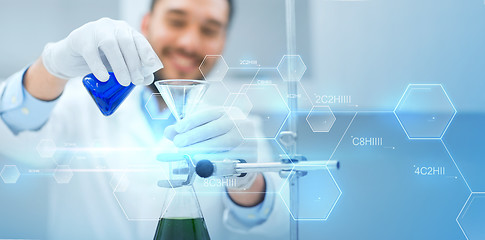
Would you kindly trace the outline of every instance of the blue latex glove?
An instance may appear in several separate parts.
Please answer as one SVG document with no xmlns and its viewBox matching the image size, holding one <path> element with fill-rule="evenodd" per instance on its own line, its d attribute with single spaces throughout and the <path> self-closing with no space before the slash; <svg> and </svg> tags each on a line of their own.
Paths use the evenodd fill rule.
<svg viewBox="0 0 485 240">
<path fill-rule="evenodd" d="M 223 108 L 211 108 L 190 115 L 173 125 L 167 127 L 164 132 L 165 137 L 173 141 L 174 145 L 179 148 L 180 151 L 186 154 L 201 154 L 227 152 L 237 147 L 242 143 L 243 139 L 233 121 L 228 117 Z"/>
</svg>

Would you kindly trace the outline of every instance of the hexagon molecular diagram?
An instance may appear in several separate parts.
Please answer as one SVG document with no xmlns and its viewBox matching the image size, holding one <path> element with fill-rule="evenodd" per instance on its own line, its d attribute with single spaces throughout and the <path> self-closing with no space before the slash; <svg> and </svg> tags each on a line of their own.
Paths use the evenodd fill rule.
<svg viewBox="0 0 485 240">
<path fill-rule="evenodd" d="M 472 193 L 469 197 L 463 208 L 458 216 L 457 221 L 466 237 L 469 240 L 480 240 L 485 239 L 485 191 L 480 193 Z"/>
<path fill-rule="evenodd" d="M 442 86 L 439 84 L 410 84 L 407 88 L 400 100 L 394 111 L 394 113 L 409 139 L 441 139 L 456 113 L 456 110 Z"/>
<path fill-rule="evenodd" d="M 285 82 L 286 81 L 300 81 L 307 68 L 303 61 L 299 55 L 284 55 L 277 67 L 278 71 Z"/>
<path fill-rule="evenodd" d="M 230 92 L 222 81 L 213 81 L 209 83 L 209 86 L 203 98 L 202 99 L 201 104 L 207 105 L 215 107 L 222 107 L 230 94 Z"/>
<path fill-rule="evenodd" d="M 16 183 L 20 176 L 20 173 L 16 165 L 4 165 L 4 166 L 0 172 L 0 176 L 5 184 L 12 184 Z"/>
<path fill-rule="evenodd" d="M 329 106 L 314 106 L 309 113 L 306 118 L 306 120 L 311 128 L 313 132 L 329 132 L 331 129 L 336 119 L 332 111 Z"/>
<path fill-rule="evenodd" d="M 158 180 L 169 181 L 168 174 L 169 165 L 164 163 L 159 165 L 145 166 L 135 167 L 124 173 L 120 176 L 118 175 L 114 176 L 110 184 L 114 186 L 113 195 L 119 205 L 121 210 L 128 220 L 133 221 L 152 220 L 157 221 L 164 209 L 170 202 L 174 195 L 174 191 L 170 184 L 168 188 L 159 187 L 157 184 Z"/>
<path fill-rule="evenodd" d="M 251 128 L 245 128 L 249 126 L 245 120 L 234 120 L 234 121 L 242 136 L 247 139 L 256 138 L 275 138 L 288 117 L 290 113 L 290 111 L 284 100 L 275 84 L 248 84 L 243 86 L 241 92 L 245 94 L 250 101 L 252 106 L 251 110 L 247 118 L 256 119 L 258 123 L 261 127 L 261 131 L 255 131 Z M 241 101 L 245 98 L 235 98 L 237 99 L 241 99 Z M 234 105 L 240 104 L 237 101 Z"/>
<path fill-rule="evenodd" d="M 252 82 L 252 84 L 261 84 L 259 85 L 266 84 L 275 84 L 282 83 L 282 79 L 278 71 L 274 69 L 259 69 L 254 78 Z"/>
<path fill-rule="evenodd" d="M 288 94 L 288 89 L 289 88 L 285 87 L 282 89 L 280 88 L 282 94 L 284 98 L 288 105 L 289 105 L 289 99 L 295 98 L 297 101 L 296 111 L 304 113 L 308 113 L 311 109 L 313 106 L 312 100 L 310 98 L 305 89 L 301 83 L 302 82 L 295 82 L 296 87 L 297 91 L 297 94 L 289 93 Z"/>
<path fill-rule="evenodd" d="M 222 82 L 226 87 L 230 93 L 238 93 L 240 92 L 242 87 L 247 84 L 251 84 L 253 82 L 256 75 L 259 71 L 258 69 L 244 68 L 230 68 L 226 74 Z"/>
<path fill-rule="evenodd" d="M 36 149 L 41 158 L 49 158 L 53 156 L 55 154 L 56 150 L 56 146 L 55 142 L 51 139 L 42 139 L 38 144 L 36 147 Z"/>
<path fill-rule="evenodd" d="M 199 69 L 201 73 L 206 81 L 222 81 L 224 78 L 229 68 L 226 62 L 222 56 L 220 55 L 207 55 L 204 59 L 199 67 Z"/>
<path fill-rule="evenodd" d="M 169 118 L 171 114 L 170 111 L 166 111 L 160 112 L 158 103 L 162 102 L 163 100 L 161 94 L 157 93 L 152 93 L 148 99 L 145 105 L 145 108 L 148 113 L 153 120 L 165 120 Z"/>
<path fill-rule="evenodd" d="M 342 192 L 331 173 L 327 169 L 322 171 L 314 171 L 299 180 L 300 182 L 298 213 L 293 213 L 290 207 L 290 202 L 287 196 L 289 196 L 289 186 L 291 182 L 291 178 L 296 177 L 293 173 L 285 183 L 286 186 L 283 187 L 280 195 L 294 220 L 327 220 L 341 196 Z"/>
<path fill-rule="evenodd" d="M 54 173 L 54 178 L 57 183 L 62 184 L 68 184 L 73 176 L 73 172 L 70 168 L 69 165 L 58 165 L 55 170 Z"/>
<path fill-rule="evenodd" d="M 246 94 L 242 93 L 231 93 L 228 97 L 225 104 L 226 105 L 225 109 L 229 117 L 234 120 L 242 120 L 247 118 L 253 106 L 251 102 L 251 101 Z"/>
</svg>

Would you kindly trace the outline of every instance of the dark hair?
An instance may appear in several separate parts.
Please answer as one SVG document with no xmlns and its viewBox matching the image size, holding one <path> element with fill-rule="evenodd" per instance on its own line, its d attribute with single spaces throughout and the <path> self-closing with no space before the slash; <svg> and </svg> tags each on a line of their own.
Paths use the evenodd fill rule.
<svg viewBox="0 0 485 240">
<path fill-rule="evenodd" d="M 234 9 L 233 0 L 227 0 L 229 6 L 229 10 L 228 23 L 230 23 L 232 20 L 233 15 L 234 11 Z M 156 4 L 159 0 L 152 0 L 151 3 L 150 7 L 150 11 L 154 11 L 153 10 Z M 229 27 L 230 24 L 228 24 Z"/>
</svg>

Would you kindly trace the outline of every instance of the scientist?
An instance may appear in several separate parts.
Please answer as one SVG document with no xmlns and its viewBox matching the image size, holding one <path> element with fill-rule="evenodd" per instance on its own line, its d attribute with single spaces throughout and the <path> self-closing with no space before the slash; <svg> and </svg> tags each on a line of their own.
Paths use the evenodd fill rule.
<svg viewBox="0 0 485 240">
<path fill-rule="evenodd" d="M 74 142 L 80 147 L 92 146 L 92 142 L 101 143 L 105 149 L 119 149 L 99 157 L 91 157 L 69 163 L 74 170 L 105 169 L 126 169 L 138 164 L 149 164 L 156 159 L 151 151 L 127 151 L 131 149 L 156 149 L 162 152 L 184 151 L 208 154 L 219 154 L 235 153 L 240 149 L 248 149 L 233 123 L 221 109 L 212 108 L 193 114 L 176 124 L 172 117 L 165 121 L 152 121 L 144 106 L 153 91 L 153 79 L 202 79 L 199 66 L 206 55 L 218 55 L 222 53 L 233 8 L 231 0 L 153 0 L 150 11 L 143 17 L 140 34 L 124 22 L 104 18 L 86 24 L 71 32 L 65 39 L 46 45 L 41 56 L 32 65 L 14 74 L 0 85 L 0 141 L 1 155 L 14 160 L 20 164 L 39 165 L 32 151 L 41 139 L 52 139 L 58 143 Z M 47 239 L 153 239 L 157 221 L 135 221 L 147 219 L 145 213 L 160 215 L 160 202 L 154 203 L 138 196 L 154 191 L 152 178 L 147 183 L 133 176 L 127 186 L 137 192 L 131 195 L 110 184 L 119 180 L 111 172 L 95 171 L 77 174 L 77 171 L 67 187 L 50 186 L 47 222 Z M 275 192 L 277 177 L 259 174 L 251 174 L 237 180 L 235 186 L 225 186 L 210 194 L 200 194 L 199 200 L 212 239 L 281 239 L 288 231 L 287 212 L 280 200 L 267 192 Z M 126 86 L 132 83 L 141 87 L 136 88 L 113 116 L 103 117 L 81 83 L 81 77 L 91 72 L 101 81 L 107 81 L 110 68 L 114 72 L 119 83 Z M 168 114 L 167 105 L 155 102 L 152 106 L 163 114 Z M 202 71 L 208 72 L 216 62 L 210 59 Z M 113 194 L 113 189 L 121 192 L 116 199 Z M 195 187 L 201 189 L 201 184 L 196 181 Z M 247 158 L 251 161 L 256 161 L 258 157 Z"/>
</svg>

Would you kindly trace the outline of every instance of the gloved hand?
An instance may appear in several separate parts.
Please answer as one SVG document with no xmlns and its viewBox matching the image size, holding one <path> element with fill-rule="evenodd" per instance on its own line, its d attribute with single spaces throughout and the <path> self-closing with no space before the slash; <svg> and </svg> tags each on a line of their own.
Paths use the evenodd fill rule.
<svg viewBox="0 0 485 240">
<path fill-rule="evenodd" d="M 178 147 L 180 152 L 192 155 L 202 153 L 202 154 L 224 152 L 229 151 L 241 144 L 243 139 L 232 120 L 228 117 L 223 108 L 210 108 L 187 116 L 183 119 L 175 124 L 167 127 L 164 132 L 164 136 L 170 140 L 172 140 L 175 146 Z"/>
<path fill-rule="evenodd" d="M 154 79 L 153 73 L 163 67 L 162 63 L 144 36 L 129 26 L 126 22 L 113 20 L 107 18 L 103 18 L 96 21 L 87 23 L 72 32 L 64 39 L 58 42 L 47 44 L 42 54 L 42 61 L 48 72 L 59 78 L 66 79 L 85 75 L 92 72 L 96 78 L 103 82 L 109 79 L 108 71 L 105 64 L 110 65 L 119 83 L 124 86 L 128 86 L 132 82 L 136 85 L 144 84 L 147 85 L 152 83 Z"/>
<path fill-rule="evenodd" d="M 201 111 L 197 113 L 187 116 L 179 122 L 166 128 L 164 134 L 165 137 L 173 141 L 174 145 L 179 148 L 179 152 L 190 155 L 194 165 L 200 160 L 207 159 L 214 161 L 226 159 L 243 159 L 247 162 L 256 162 L 258 154 L 257 141 L 253 140 L 244 140 L 235 125 L 222 108 L 214 108 Z M 236 185 L 227 187 L 232 189 L 243 190 L 249 188 L 253 183 L 257 175 L 256 173 L 250 173 L 243 177 L 232 177 L 236 180 L 230 182 Z M 254 131 L 254 126 L 249 120 L 243 124 L 238 125 L 242 131 Z"/>
</svg>

